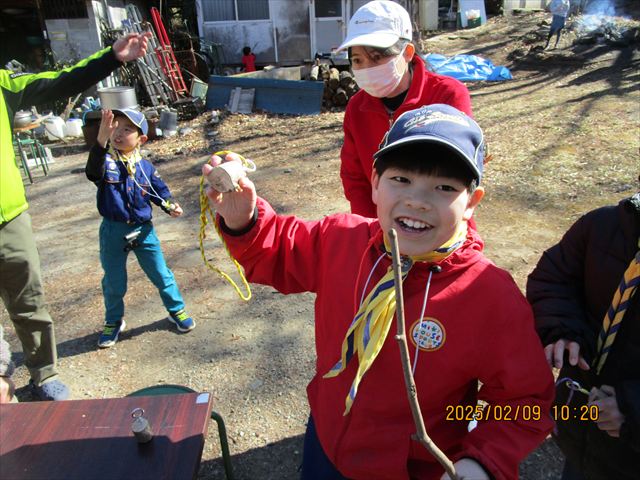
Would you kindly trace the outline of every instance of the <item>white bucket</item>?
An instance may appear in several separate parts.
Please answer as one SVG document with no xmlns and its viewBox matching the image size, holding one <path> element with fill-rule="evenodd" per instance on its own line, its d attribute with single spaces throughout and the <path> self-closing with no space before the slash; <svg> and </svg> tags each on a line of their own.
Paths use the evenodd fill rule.
<svg viewBox="0 0 640 480">
<path fill-rule="evenodd" d="M 59 140 L 64 138 L 66 133 L 65 130 L 65 123 L 63 119 L 59 117 L 55 116 L 46 119 L 42 122 L 44 126 L 46 135 L 49 140 L 54 141 Z"/>
<path fill-rule="evenodd" d="M 83 123 L 81 119 L 68 119 L 65 125 L 66 127 L 66 132 L 67 136 L 78 137 L 82 136 L 82 129 Z"/>
</svg>

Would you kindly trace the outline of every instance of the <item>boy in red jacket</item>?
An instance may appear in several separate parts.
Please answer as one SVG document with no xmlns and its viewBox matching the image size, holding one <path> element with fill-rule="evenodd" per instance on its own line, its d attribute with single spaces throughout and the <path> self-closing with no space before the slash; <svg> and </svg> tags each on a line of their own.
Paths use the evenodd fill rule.
<svg viewBox="0 0 640 480">
<path fill-rule="evenodd" d="M 351 214 L 336 214 L 309 223 L 292 216 L 278 216 L 267 202 L 257 197 L 253 183 L 244 177 L 237 192 L 221 193 L 209 188 L 208 197 L 219 214 L 218 221 L 232 255 L 242 263 L 250 281 L 271 285 L 284 293 L 315 292 L 316 373 L 307 390 L 311 413 L 304 444 L 303 479 L 445 479 L 441 465 L 412 436 L 415 429 L 404 383 L 399 351 L 391 329 L 396 308 L 387 233 L 393 227 L 398 233 L 400 251 L 405 258 L 404 305 L 418 399 L 430 438 L 454 461 L 459 474 L 471 479 L 517 479 L 519 462 L 544 439 L 553 426 L 548 412 L 554 395 L 553 380 L 535 332 L 530 307 L 509 275 L 482 256 L 483 241 L 466 225 L 485 192 L 480 185 L 485 147 L 482 132 L 471 118 L 449 105 L 432 105 L 404 113 L 395 122 L 377 153 L 372 185 L 379 218 L 371 219 Z M 468 432 L 469 421 L 475 418 L 479 426 Z M 202 173 L 208 175 L 214 167 L 206 164 Z M 214 156 L 210 162 L 216 166 L 223 160 Z M 479 398 L 488 404 L 484 409 L 476 404 Z M 225 161 L 238 160 L 233 153 Z"/>
</svg>

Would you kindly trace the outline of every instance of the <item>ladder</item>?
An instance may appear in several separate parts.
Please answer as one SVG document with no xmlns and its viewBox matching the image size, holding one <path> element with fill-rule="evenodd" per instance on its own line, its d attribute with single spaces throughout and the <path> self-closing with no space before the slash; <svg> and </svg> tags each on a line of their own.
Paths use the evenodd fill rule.
<svg viewBox="0 0 640 480">
<path fill-rule="evenodd" d="M 152 19 L 160 44 L 155 50 L 158 59 L 162 67 L 164 74 L 168 78 L 174 92 L 179 96 L 187 96 L 188 92 L 181 72 L 177 62 L 159 11 L 156 7 L 151 7 L 151 13 Z"/>
<path fill-rule="evenodd" d="M 127 18 L 122 21 L 122 26 L 126 33 L 136 33 L 151 32 L 151 36 L 149 39 L 149 47 L 144 57 L 137 59 L 137 63 L 140 73 L 142 81 L 146 89 L 151 102 L 154 107 L 160 104 L 168 104 L 172 101 L 177 99 L 178 95 L 169 83 L 163 68 L 154 52 L 158 47 L 159 43 L 154 31 L 149 23 L 142 20 L 141 14 L 135 5 L 130 4 L 126 6 Z"/>
</svg>

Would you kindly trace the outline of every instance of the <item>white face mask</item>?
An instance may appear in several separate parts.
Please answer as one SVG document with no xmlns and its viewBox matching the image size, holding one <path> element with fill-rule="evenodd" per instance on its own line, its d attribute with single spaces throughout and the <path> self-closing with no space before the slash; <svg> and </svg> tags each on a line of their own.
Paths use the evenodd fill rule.
<svg viewBox="0 0 640 480">
<path fill-rule="evenodd" d="M 362 69 L 353 70 L 355 80 L 359 87 L 363 89 L 373 97 L 382 98 L 388 97 L 399 85 L 406 71 L 406 62 L 403 56 L 404 50 L 394 58 L 386 63 L 373 67 Z"/>
</svg>

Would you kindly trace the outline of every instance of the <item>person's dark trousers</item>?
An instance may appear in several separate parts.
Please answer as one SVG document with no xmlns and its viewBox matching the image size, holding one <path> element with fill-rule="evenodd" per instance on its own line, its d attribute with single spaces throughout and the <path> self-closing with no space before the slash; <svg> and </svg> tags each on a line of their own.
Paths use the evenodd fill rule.
<svg viewBox="0 0 640 480">
<path fill-rule="evenodd" d="M 310 415 L 305 433 L 303 451 L 303 458 L 301 480 L 348 480 L 347 477 L 342 476 L 329 459 L 324 452 L 317 436 L 313 419 Z"/>
<path fill-rule="evenodd" d="M 25 357 L 25 364 L 34 383 L 39 386 L 44 380 L 57 375 L 56 366 L 57 357 L 53 322 L 46 308 L 40 270 L 40 261 L 31 225 L 31 217 L 27 212 L 23 212 L 13 219 L 0 225 L 0 295 L 4 303 L 22 346 Z"/>
<path fill-rule="evenodd" d="M 561 480 L 586 480 L 583 474 L 571 464 L 566 459 L 565 462 L 562 475 Z"/>
</svg>

